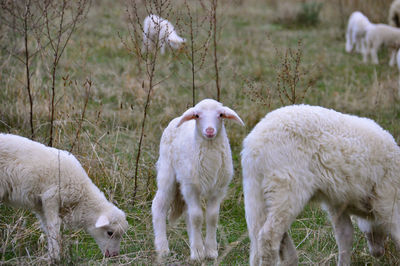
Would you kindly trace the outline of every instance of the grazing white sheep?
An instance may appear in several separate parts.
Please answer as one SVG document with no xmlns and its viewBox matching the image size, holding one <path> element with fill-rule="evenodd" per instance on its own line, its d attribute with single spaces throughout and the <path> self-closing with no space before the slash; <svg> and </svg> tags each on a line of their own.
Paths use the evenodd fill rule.
<svg viewBox="0 0 400 266">
<path fill-rule="evenodd" d="M 366 234 L 371 253 L 375 256 L 383 255 L 385 235 L 389 234 L 400 249 L 400 149 L 391 135 L 370 119 L 344 114 L 320 107 L 304 105 L 294 105 L 281 108 L 267 114 L 254 128 L 244 140 L 242 153 L 243 183 L 246 218 L 251 244 L 250 265 L 276 265 L 279 259 L 295 264 L 298 258 L 295 252 L 279 257 L 285 250 L 292 251 L 294 247 L 287 233 L 291 224 L 309 201 L 322 202 L 328 212 L 333 225 L 339 250 L 338 265 L 350 265 L 353 235 L 353 228 L 350 215 L 358 216 L 360 228 Z"/>
<path fill-rule="evenodd" d="M 8 134 L 0 134 L 0 201 L 11 206 L 24 208 L 33 211 L 41 222 L 42 228 L 48 239 L 48 246 L 50 258 L 57 261 L 60 259 L 60 228 L 62 220 L 67 226 L 85 229 L 89 234 L 93 236 L 103 253 L 106 257 L 118 255 L 120 248 L 120 241 L 128 225 L 124 213 L 106 199 L 104 195 L 92 182 L 76 158 L 71 154 L 65 151 L 52 148 L 20 136 Z"/>
<path fill-rule="evenodd" d="M 169 217 L 170 222 L 174 222 L 186 209 L 187 213 L 187 227 L 190 243 L 191 260 L 201 260 L 205 258 L 216 258 L 218 255 L 216 237 L 216 233 L 220 204 L 224 197 L 233 174 L 233 168 L 230 147 L 223 122 L 224 119 L 230 119 L 243 125 L 242 120 L 233 110 L 212 99 L 205 99 L 192 108 L 188 109 L 183 115 L 172 120 L 164 131 L 160 142 L 160 153 L 157 165 L 157 183 L 158 189 L 152 204 L 153 223 L 155 236 L 155 247 L 159 258 L 168 254 L 169 250 L 166 232 L 166 216 L 169 209 L 171 209 Z M 206 231 L 205 246 L 203 243 L 201 231 L 203 218 L 203 213 L 201 203 L 202 198 L 206 200 Z"/>
<path fill-rule="evenodd" d="M 162 54 L 164 54 L 166 44 L 168 44 L 171 48 L 176 49 L 180 49 L 186 41 L 185 39 L 180 37 L 176 32 L 172 24 L 167 20 L 156 15 L 151 14 L 144 19 L 143 26 L 143 49 L 147 49 L 149 50 L 153 48 L 157 43 L 160 48 Z"/>
<path fill-rule="evenodd" d="M 394 0 L 391 5 L 389 11 L 388 24 L 391 26 L 396 27 L 400 27 L 400 0 Z"/>
<path fill-rule="evenodd" d="M 389 64 L 391 66 L 393 66 L 395 62 L 396 51 L 400 48 L 400 29 L 398 28 L 383 24 L 375 24 L 372 28 L 367 31 L 366 38 L 366 48 L 364 56 L 366 63 L 368 55 L 368 53 L 371 57 L 371 59 L 374 64 L 378 64 L 378 58 L 377 54 L 380 47 L 384 44 L 388 49 L 391 54 Z"/>
<path fill-rule="evenodd" d="M 373 25 L 365 15 L 358 11 L 354 11 L 351 15 L 349 19 L 346 34 L 346 51 L 350 53 L 355 45 L 356 52 L 361 53 L 365 50 L 365 39 L 366 33 Z"/>
</svg>

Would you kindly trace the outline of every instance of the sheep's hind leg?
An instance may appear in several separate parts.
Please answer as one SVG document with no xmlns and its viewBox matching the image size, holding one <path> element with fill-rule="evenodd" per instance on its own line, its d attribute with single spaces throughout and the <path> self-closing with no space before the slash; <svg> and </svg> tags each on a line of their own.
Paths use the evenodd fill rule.
<svg viewBox="0 0 400 266">
<path fill-rule="evenodd" d="M 158 188 L 157 192 L 152 204 L 152 215 L 153 225 L 155 237 L 155 247 L 159 258 L 163 257 L 169 254 L 170 250 L 169 250 L 167 237 L 166 232 L 166 217 L 172 201 L 175 194 L 176 186 L 176 182 L 171 169 L 167 167 L 161 167 L 158 170 L 157 182 Z"/>
<path fill-rule="evenodd" d="M 250 240 L 250 265 L 259 265 L 260 261 L 260 255 L 259 251 L 257 238 L 261 227 L 266 220 L 265 205 L 262 190 L 262 186 L 260 182 L 261 177 L 258 177 L 257 174 L 250 170 L 251 168 L 249 164 L 243 164 L 243 187 L 246 218 L 247 227 Z"/>
<path fill-rule="evenodd" d="M 290 266 L 294 265 L 292 266 L 298 265 L 298 258 L 296 250 L 292 240 L 287 232 L 286 232 L 283 237 L 281 243 L 279 254 L 280 254 L 281 265 Z"/>
<path fill-rule="evenodd" d="M 258 235 L 258 246 L 261 257 L 261 265 L 277 265 L 280 257 L 280 250 L 286 255 L 292 254 L 296 258 L 283 258 L 289 262 L 297 260 L 297 255 L 292 251 L 294 248 L 287 240 L 285 235 L 289 229 L 292 222 L 302 210 L 310 197 L 307 193 L 307 189 L 305 188 L 301 197 L 297 197 L 296 193 L 290 190 L 291 184 L 282 183 L 278 182 L 274 184 L 271 182 L 265 192 L 266 206 L 268 206 L 266 222 L 262 226 Z M 286 246 L 281 247 L 282 243 Z"/>
</svg>

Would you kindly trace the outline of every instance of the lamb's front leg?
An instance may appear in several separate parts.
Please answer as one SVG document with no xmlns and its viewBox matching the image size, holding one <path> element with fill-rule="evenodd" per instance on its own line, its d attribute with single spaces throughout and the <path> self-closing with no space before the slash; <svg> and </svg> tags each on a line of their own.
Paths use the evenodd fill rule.
<svg viewBox="0 0 400 266">
<path fill-rule="evenodd" d="M 378 54 L 378 48 L 374 46 L 374 48 L 373 46 L 370 50 L 371 59 L 373 63 L 374 64 L 378 64 L 379 62 L 377 52 Z"/>
<path fill-rule="evenodd" d="M 54 262 L 58 262 L 60 259 L 60 250 L 61 237 L 60 235 L 61 219 L 59 216 L 59 203 L 58 196 L 55 189 L 51 189 L 43 193 L 41 200 L 42 200 L 42 214 L 38 215 L 41 221 L 43 229 L 47 235 L 48 241 L 48 248 L 51 260 Z"/>
<path fill-rule="evenodd" d="M 390 57 L 389 66 L 394 66 L 396 61 L 396 50 L 392 48 L 391 50 L 390 48 L 390 55 L 391 53 Z"/>
<path fill-rule="evenodd" d="M 339 251 L 338 265 L 342 266 L 346 265 L 350 265 L 351 255 L 353 236 L 354 231 L 350 217 L 345 211 L 343 211 L 341 206 L 338 207 L 334 206 L 327 206 L 327 210 L 334 228 L 335 236 Z"/>
<path fill-rule="evenodd" d="M 218 220 L 221 201 L 222 201 L 224 194 L 225 193 L 221 192 L 213 195 L 207 200 L 206 215 L 206 230 L 205 249 L 206 257 L 209 258 L 214 259 L 218 257 L 218 251 L 216 237 L 216 233 Z"/>
<path fill-rule="evenodd" d="M 190 247 L 191 259 L 199 261 L 203 260 L 205 256 L 204 246 L 202 238 L 201 231 L 203 219 L 203 214 L 201 206 L 200 196 L 200 192 L 194 184 L 190 184 L 188 185 L 181 185 L 182 193 L 185 201 L 187 205 L 187 226 L 190 243 Z"/>
</svg>

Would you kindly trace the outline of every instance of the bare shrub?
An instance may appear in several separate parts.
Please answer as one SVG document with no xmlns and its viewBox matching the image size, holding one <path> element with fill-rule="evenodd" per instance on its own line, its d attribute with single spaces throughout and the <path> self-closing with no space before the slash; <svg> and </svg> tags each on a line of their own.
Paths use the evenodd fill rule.
<svg viewBox="0 0 400 266">
<path fill-rule="evenodd" d="M 301 103 L 309 90 L 316 83 L 318 76 L 318 72 L 313 73 L 312 71 L 304 69 L 301 64 L 303 49 L 301 40 L 298 40 L 296 49 L 286 48 L 281 52 L 274 44 L 275 53 L 278 59 L 278 64 L 274 66 L 276 78 L 276 83 L 273 85 L 267 85 L 263 88 L 257 88 L 247 81 L 246 82 L 249 88 L 246 92 L 252 101 L 270 108 L 276 94 L 282 106 Z"/>
<path fill-rule="evenodd" d="M 137 150 L 135 162 L 134 178 L 134 189 L 132 199 L 132 204 L 134 204 L 138 190 L 138 184 L 139 164 L 142 151 L 142 147 L 145 133 L 146 121 L 149 107 L 150 107 L 152 92 L 154 88 L 160 81 L 156 79 L 156 69 L 160 51 L 159 38 L 153 39 L 148 37 L 149 41 L 154 42 L 152 46 L 155 49 L 149 49 L 149 45 L 142 45 L 142 41 L 141 37 L 144 32 L 143 18 L 153 14 L 156 14 L 161 17 L 168 17 L 171 11 L 171 5 L 170 1 L 153 1 L 145 2 L 140 9 L 135 0 L 131 0 L 127 5 L 126 10 L 128 17 L 129 36 L 124 39 L 120 34 L 121 41 L 126 49 L 136 56 L 137 66 L 144 69 L 143 71 L 145 74 L 141 83 L 142 89 L 145 90 L 145 83 L 147 86 L 146 100 L 143 109 L 143 114 L 139 138 L 137 146 Z M 149 184 L 149 180 L 145 183 Z"/>
<path fill-rule="evenodd" d="M 206 12 L 206 16 L 202 20 L 198 21 L 193 18 L 196 13 L 197 10 L 191 10 L 193 9 L 186 0 L 185 0 L 185 4 L 189 21 L 186 23 L 184 22 L 185 26 L 190 37 L 190 43 L 189 49 L 186 50 L 186 55 L 189 60 L 191 66 L 192 82 L 192 106 L 196 105 L 196 88 L 195 77 L 197 72 L 203 68 L 213 30 L 212 15 L 212 8 L 207 7 L 203 2 L 200 2 L 202 9 Z M 198 38 L 203 34 L 205 34 L 202 41 L 201 38 L 203 37 Z"/>
<path fill-rule="evenodd" d="M 34 139 L 35 135 L 33 116 L 33 89 L 31 85 L 32 65 L 32 61 L 39 50 L 39 47 L 32 47 L 32 36 L 39 28 L 43 26 L 42 15 L 33 4 L 31 0 L 23 1 L 12 1 L 0 0 L 0 6 L 3 11 L 0 16 L 4 24 L 10 29 L 9 33 L 4 35 L 9 37 L 9 41 L 12 45 L 4 47 L 10 55 L 14 56 L 18 61 L 24 64 L 26 73 L 26 83 L 25 85 L 27 90 L 29 101 L 29 119 L 31 134 L 31 139 Z M 23 42 L 23 47 L 19 44 Z"/>
<path fill-rule="evenodd" d="M 180 12 L 176 11 L 171 1 L 156 1 L 146 2 L 142 5 L 138 5 L 137 1 L 132 0 L 126 5 L 126 10 L 129 29 L 128 36 L 123 36 L 119 34 L 120 39 L 124 46 L 135 58 L 137 67 L 141 70 L 138 71 L 138 79 L 141 85 L 140 91 L 145 91 L 146 98 L 141 109 L 142 115 L 138 144 L 136 149 L 135 168 L 133 176 L 134 184 L 133 199 L 135 199 L 139 190 L 139 181 L 141 158 L 147 126 L 146 122 L 150 107 L 153 97 L 156 97 L 155 88 L 169 79 L 175 73 L 171 71 L 168 75 L 157 73 L 163 71 L 169 67 L 176 68 L 174 67 L 185 66 L 189 61 L 191 72 L 191 77 L 192 105 L 196 104 L 196 92 L 197 88 L 196 77 L 200 71 L 204 68 L 209 49 L 211 38 L 215 37 L 214 42 L 214 65 L 216 76 L 217 97 L 220 97 L 217 51 L 218 44 L 216 23 L 217 15 L 214 11 L 216 10 L 216 2 L 209 3 L 201 1 L 194 3 L 189 3 L 189 1 L 183 1 L 184 7 Z M 152 14 L 154 14 L 170 21 L 183 36 L 189 36 L 187 43 L 181 50 L 176 50 L 170 49 L 166 55 L 161 55 L 160 50 L 159 39 L 148 39 L 152 42 L 153 49 L 149 49 L 149 46 L 142 44 L 142 37 L 144 33 L 143 19 Z M 148 175 L 143 192 L 148 194 L 148 187 L 151 183 L 149 179 L 152 175 Z"/>
<path fill-rule="evenodd" d="M 89 0 L 82 0 L 77 2 L 64 0 L 60 3 L 57 1 L 46 0 L 48 1 L 37 1 L 38 9 L 42 12 L 44 19 L 44 29 L 36 34 L 37 41 L 42 48 L 48 45 L 49 48 L 40 50 L 45 53 L 47 58 L 48 54 L 53 55 L 53 59 L 49 66 L 48 71 L 51 81 L 50 90 L 51 88 L 50 115 L 49 146 L 53 146 L 53 132 L 54 128 L 56 87 L 57 73 L 59 62 L 71 37 L 77 26 L 85 17 L 90 3 Z"/>
<path fill-rule="evenodd" d="M 60 60 L 71 37 L 77 26 L 85 18 L 90 6 L 90 0 L 71 1 L 63 0 L 62 2 L 50 0 L 42 1 L 37 0 L 13 1 L 1 0 L 1 6 L 5 11 L 3 17 L 15 36 L 15 47 L 20 47 L 19 42 L 23 42 L 23 47 L 21 52 L 12 48 L 9 52 L 24 64 L 26 72 L 26 87 L 29 99 L 30 112 L 29 117 L 31 132 L 31 138 L 34 138 L 35 134 L 33 118 L 33 89 L 31 83 L 31 79 L 34 72 L 32 69 L 32 61 L 39 51 L 41 55 L 40 61 L 47 63 L 46 67 L 50 82 L 51 96 L 49 110 L 49 120 L 50 124 L 49 135 L 49 146 L 53 146 L 53 132 L 55 116 L 56 94 L 56 83 L 60 79 L 57 71 Z M 51 63 L 47 58 L 52 58 Z"/>
</svg>

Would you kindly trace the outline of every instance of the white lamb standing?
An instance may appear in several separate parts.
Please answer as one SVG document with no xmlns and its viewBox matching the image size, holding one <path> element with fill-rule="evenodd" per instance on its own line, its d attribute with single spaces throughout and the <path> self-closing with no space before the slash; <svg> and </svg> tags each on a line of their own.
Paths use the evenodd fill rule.
<svg viewBox="0 0 400 266">
<path fill-rule="evenodd" d="M 181 48 L 186 41 L 185 39 L 180 37 L 176 32 L 172 24 L 167 20 L 156 15 L 151 14 L 144 19 L 143 26 L 143 49 L 151 50 L 157 43 L 160 48 L 162 54 L 164 55 L 166 43 L 172 48 L 176 50 Z"/>
<path fill-rule="evenodd" d="M 375 24 L 375 26 L 368 30 L 366 36 L 366 48 L 364 52 L 365 63 L 369 54 L 371 59 L 374 64 L 378 64 L 378 58 L 377 54 L 380 47 L 384 44 L 389 50 L 391 55 L 390 58 L 389 65 L 392 66 L 395 64 L 395 60 L 396 52 L 400 47 L 400 28 L 398 28 L 383 24 Z"/>
<path fill-rule="evenodd" d="M 388 24 L 391 26 L 396 27 L 400 27 L 400 0 L 394 0 L 391 5 L 389 11 Z"/>
<path fill-rule="evenodd" d="M 83 228 L 94 238 L 103 253 L 107 257 L 119 255 L 121 239 L 128 226 L 124 212 L 108 201 L 103 194 L 93 183 L 75 157 L 71 154 L 65 151 L 52 148 L 20 136 L 8 134 L 0 134 L 0 201 L 11 206 L 24 208 L 33 211 L 41 222 L 41 226 L 47 237 L 49 254 L 52 260 L 59 261 L 60 257 L 60 228 L 62 220 L 68 226 L 75 228 Z"/>
<path fill-rule="evenodd" d="M 349 19 L 346 34 L 346 51 L 350 53 L 355 45 L 356 52 L 361 53 L 366 49 L 365 44 L 365 37 L 368 30 L 374 26 L 364 14 L 358 11 L 354 11 L 351 15 Z"/>
<path fill-rule="evenodd" d="M 280 259 L 290 265 L 297 263 L 297 256 L 292 242 L 287 233 L 292 223 L 310 200 L 322 203 L 330 216 L 339 250 L 338 265 L 350 265 L 353 235 L 353 228 L 350 214 L 358 217 L 359 228 L 366 234 L 371 254 L 378 256 L 383 255 L 386 235 L 390 234 L 398 249 L 400 245 L 400 149 L 391 135 L 370 119 L 344 114 L 317 106 L 295 105 L 278 109 L 266 115 L 254 128 L 244 140 L 242 154 L 243 184 L 246 218 L 251 244 L 250 265 L 276 265 Z"/>
<path fill-rule="evenodd" d="M 205 99 L 186 111 L 183 115 L 172 120 L 164 131 L 161 138 L 159 158 L 157 164 L 157 183 L 158 189 L 152 204 L 152 210 L 155 239 L 155 247 L 159 258 L 168 254 L 169 250 L 166 232 L 166 215 L 170 208 L 169 223 L 175 222 L 186 209 L 187 213 L 186 221 L 190 244 L 191 259 L 200 261 L 206 257 L 214 259 L 218 256 L 216 234 L 220 204 L 224 197 L 228 186 L 233 176 L 233 168 L 230 145 L 223 122 L 224 119 L 230 119 L 243 125 L 242 120 L 233 110 L 212 99 Z M 201 231 L 203 219 L 202 199 L 206 200 L 206 231 L 205 246 L 203 243 Z"/>
</svg>

